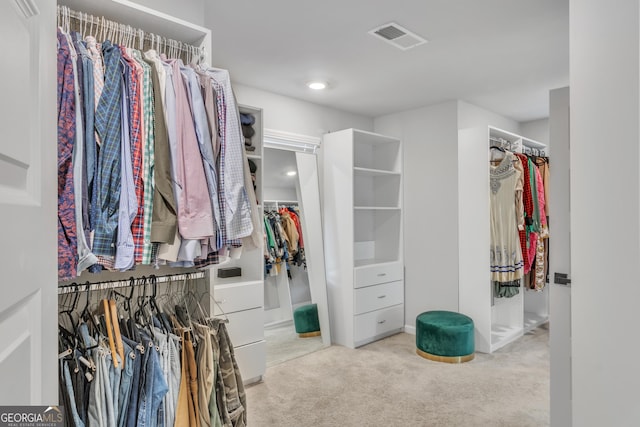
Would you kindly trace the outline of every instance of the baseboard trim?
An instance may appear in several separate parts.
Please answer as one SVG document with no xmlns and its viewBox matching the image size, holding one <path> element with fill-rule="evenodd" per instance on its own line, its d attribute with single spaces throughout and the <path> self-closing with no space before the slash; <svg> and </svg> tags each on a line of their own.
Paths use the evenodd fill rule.
<svg viewBox="0 0 640 427">
<path fill-rule="evenodd" d="M 416 330 L 415 326 L 404 325 L 404 332 L 412 335 L 416 335 Z"/>
</svg>

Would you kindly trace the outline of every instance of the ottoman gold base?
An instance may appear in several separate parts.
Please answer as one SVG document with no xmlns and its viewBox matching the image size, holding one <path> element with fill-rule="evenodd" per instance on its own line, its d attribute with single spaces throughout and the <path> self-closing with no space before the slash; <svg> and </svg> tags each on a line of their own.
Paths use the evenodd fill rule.
<svg viewBox="0 0 640 427">
<path fill-rule="evenodd" d="M 475 356 L 475 353 L 463 356 L 444 356 L 434 355 L 423 351 L 419 349 L 416 349 L 416 353 L 420 356 L 427 359 L 439 362 L 452 363 L 464 363 L 473 360 Z"/>
<path fill-rule="evenodd" d="M 315 332 L 300 333 L 299 336 L 301 338 L 305 338 L 321 336 L 321 331 L 313 331 Z"/>
</svg>

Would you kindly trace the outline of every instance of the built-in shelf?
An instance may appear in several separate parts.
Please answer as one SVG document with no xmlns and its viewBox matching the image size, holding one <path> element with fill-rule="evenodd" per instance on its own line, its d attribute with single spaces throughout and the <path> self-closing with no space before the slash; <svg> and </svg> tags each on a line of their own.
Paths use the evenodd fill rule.
<svg viewBox="0 0 640 427">
<path fill-rule="evenodd" d="M 387 264 L 399 261 L 396 259 L 387 259 L 375 258 L 371 258 L 369 259 L 360 259 L 354 260 L 354 268 L 371 266 L 372 265 Z"/>
<path fill-rule="evenodd" d="M 59 0 L 58 4 L 67 6 L 73 10 L 87 13 L 97 16 L 103 16 L 107 19 L 116 20 L 121 23 L 144 30 L 146 32 L 158 34 L 164 37 L 196 45 L 204 45 L 206 49 L 210 43 L 211 33 L 209 29 L 199 26 L 132 1 L 124 0 Z"/>
<path fill-rule="evenodd" d="M 358 167 L 354 167 L 354 173 L 359 174 L 373 176 L 379 176 L 392 175 L 398 176 L 402 175 L 398 172 L 387 170 Z"/>
<path fill-rule="evenodd" d="M 326 250 L 333 254 L 327 258 L 327 286 L 332 312 L 332 342 L 353 348 L 402 330 L 404 323 L 404 301 L 402 223 L 402 158 L 401 143 L 398 139 L 359 130 L 349 129 L 324 135 L 323 146 L 324 157 L 325 237 Z M 377 295 L 388 287 L 393 290 L 394 296 L 381 300 Z M 353 213 L 344 215 L 344 209 Z"/>
<path fill-rule="evenodd" d="M 398 207 L 387 207 L 369 206 L 354 206 L 354 210 L 399 210 L 402 208 Z"/>
</svg>

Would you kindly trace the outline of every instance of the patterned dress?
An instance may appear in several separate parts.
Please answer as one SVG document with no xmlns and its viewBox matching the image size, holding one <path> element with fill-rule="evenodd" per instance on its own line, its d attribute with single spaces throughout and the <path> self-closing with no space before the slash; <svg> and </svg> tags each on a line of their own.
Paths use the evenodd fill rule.
<svg viewBox="0 0 640 427">
<path fill-rule="evenodd" d="M 491 279 L 494 285 L 495 297 L 510 297 L 515 295 L 519 292 L 520 280 L 523 276 L 523 261 L 518 230 L 518 225 L 522 223 L 516 212 L 517 201 L 522 199 L 523 181 L 521 172 L 516 169 L 513 163 L 518 161 L 513 153 L 507 152 L 498 166 L 490 166 L 490 194 L 491 248 L 490 252 L 491 262 Z"/>
</svg>

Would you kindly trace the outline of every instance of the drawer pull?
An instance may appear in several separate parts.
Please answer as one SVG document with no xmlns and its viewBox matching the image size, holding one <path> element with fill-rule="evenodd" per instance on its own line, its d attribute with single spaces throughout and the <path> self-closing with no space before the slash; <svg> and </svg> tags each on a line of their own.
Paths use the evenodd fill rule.
<svg viewBox="0 0 640 427">
<path fill-rule="evenodd" d="M 376 275 L 379 277 L 387 276 L 386 275 L 386 273 L 380 273 Z"/>
<path fill-rule="evenodd" d="M 214 301 L 218 304 L 224 304 L 226 301 L 226 299 L 222 299 L 224 300 L 216 300 Z"/>
<path fill-rule="evenodd" d="M 382 295 L 380 296 L 376 297 L 379 299 L 387 298 L 386 297 L 386 295 Z"/>
<path fill-rule="evenodd" d="M 386 320 L 382 320 L 377 322 L 378 324 L 382 324 L 386 322 Z"/>
</svg>

